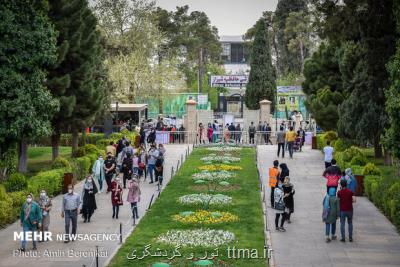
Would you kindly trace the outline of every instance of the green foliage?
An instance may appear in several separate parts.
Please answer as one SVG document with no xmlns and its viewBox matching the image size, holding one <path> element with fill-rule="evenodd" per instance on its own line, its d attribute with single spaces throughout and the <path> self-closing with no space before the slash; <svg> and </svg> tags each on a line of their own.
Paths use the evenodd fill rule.
<svg viewBox="0 0 400 267">
<path fill-rule="evenodd" d="M 327 143 L 328 141 L 332 142 L 338 139 L 338 136 L 336 132 L 334 131 L 329 131 L 325 133 L 324 134 L 324 139 Z"/>
<path fill-rule="evenodd" d="M 334 151 L 337 152 L 341 152 L 345 150 L 350 147 L 351 147 L 351 146 L 350 142 L 347 141 L 343 139 L 339 138 L 335 141 L 334 147 Z"/>
<path fill-rule="evenodd" d="M 352 173 L 355 175 L 362 175 L 363 169 L 363 167 L 359 165 L 351 165 Z"/>
<path fill-rule="evenodd" d="M 268 32 L 265 21 L 262 17 L 256 24 L 256 31 L 251 54 L 251 68 L 249 76 L 249 81 L 246 87 L 246 93 L 245 100 L 246 106 L 250 109 L 259 109 L 259 101 L 266 99 L 272 102 L 271 111 L 274 111 L 276 99 L 276 75 L 274 66 L 272 65 L 271 58 L 270 47 L 268 37 Z"/>
<path fill-rule="evenodd" d="M 343 152 L 343 160 L 347 162 L 351 162 L 352 159 L 357 156 L 364 157 L 366 157 L 365 156 L 360 148 L 356 147 L 357 146 L 353 146 L 347 149 Z"/>
<path fill-rule="evenodd" d="M 382 174 L 381 170 L 374 164 L 372 163 L 368 163 L 364 166 L 363 171 L 363 175 L 382 175 Z"/>
<path fill-rule="evenodd" d="M 13 173 L 8 179 L 3 182 L 4 186 L 7 192 L 11 192 L 24 190 L 27 188 L 28 182 L 27 178 L 22 174 L 18 173 Z"/>
<path fill-rule="evenodd" d="M 392 221 L 397 228 L 400 228 L 400 182 L 395 182 L 397 183 L 392 184 L 390 188 L 389 189 L 388 195 L 386 199 L 386 202 L 387 212 Z"/>
<path fill-rule="evenodd" d="M 47 1 L 3 1 L 0 7 L 0 34 L 1 38 L 0 47 L 0 97 L 1 101 L 0 110 L 0 151 L 2 151 L 1 159 L 3 159 L 3 153 L 14 147 L 16 143 L 23 139 L 33 139 L 41 136 L 50 135 L 51 131 L 50 122 L 53 114 L 58 108 L 58 101 L 53 98 L 44 85 L 46 78 L 46 67 L 55 61 L 56 47 L 56 34 L 47 16 L 48 8 Z"/>
<path fill-rule="evenodd" d="M 17 152 L 15 148 L 9 148 L 8 150 L 3 153 L 0 157 L 0 180 L 3 180 L 10 175 L 16 171 L 17 159 Z"/>
<path fill-rule="evenodd" d="M 91 159 L 89 157 L 85 156 L 83 157 L 81 157 L 75 158 L 74 162 L 74 166 L 73 170 L 74 176 L 78 180 L 80 180 L 86 177 L 89 172 L 91 171 L 92 163 Z"/>
<path fill-rule="evenodd" d="M 63 177 L 64 173 L 64 169 L 52 169 L 54 170 L 45 171 L 41 172 L 34 176 L 29 179 L 28 184 L 28 189 L 27 191 L 32 193 L 36 197 L 39 195 L 41 190 L 45 189 L 49 196 L 55 196 L 61 192 Z"/>
<path fill-rule="evenodd" d="M 356 156 L 352 158 L 350 164 L 352 165 L 356 165 L 363 166 L 367 164 L 367 158 L 365 156 L 357 155 Z"/>
<path fill-rule="evenodd" d="M 307 1 L 303 0 L 282 0 L 277 2 L 278 4 L 275 13 L 275 26 L 277 30 L 276 34 L 278 55 L 277 62 L 277 67 L 280 74 L 293 73 L 301 73 L 301 59 L 297 53 L 293 53 L 293 51 L 290 51 L 289 46 L 290 39 L 286 38 L 291 36 L 285 35 L 287 20 L 291 13 L 296 12 L 301 12 L 308 13 L 307 5 Z M 305 55 L 307 55 L 308 51 L 305 51 Z"/>
<path fill-rule="evenodd" d="M 10 196 L 10 195 L 7 194 L 5 189 L 3 185 L 0 185 L 0 227 L 3 227 L 10 223 L 15 219 L 13 215 L 13 202 Z"/>
<path fill-rule="evenodd" d="M 59 156 L 53 161 L 52 166 L 53 169 L 64 168 L 68 171 L 72 170 L 71 169 L 71 165 L 68 159 L 65 158 L 61 156 Z"/>
</svg>

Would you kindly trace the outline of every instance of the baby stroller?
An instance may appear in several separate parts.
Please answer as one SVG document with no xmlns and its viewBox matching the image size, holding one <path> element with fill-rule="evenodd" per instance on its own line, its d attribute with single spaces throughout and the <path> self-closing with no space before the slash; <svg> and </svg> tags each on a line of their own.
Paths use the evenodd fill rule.
<svg viewBox="0 0 400 267">
<path fill-rule="evenodd" d="M 296 137 L 293 147 L 293 149 L 295 152 L 299 152 L 301 149 L 302 141 L 301 137 Z"/>
</svg>

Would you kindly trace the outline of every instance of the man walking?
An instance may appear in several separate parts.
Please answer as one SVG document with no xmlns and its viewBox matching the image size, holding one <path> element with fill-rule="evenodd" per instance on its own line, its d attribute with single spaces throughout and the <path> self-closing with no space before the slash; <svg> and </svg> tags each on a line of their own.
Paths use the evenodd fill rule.
<svg viewBox="0 0 400 267">
<path fill-rule="evenodd" d="M 286 134 L 283 127 L 281 125 L 280 130 L 277 134 L 277 139 L 278 149 L 277 153 L 278 159 L 280 154 L 281 148 L 282 150 L 282 158 L 284 158 L 285 150 L 285 144 Z"/>
<path fill-rule="evenodd" d="M 77 227 L 77 219 L 79 212 L 79 207 L 81 203 L 81 199 L 80 195 L 74 192 L 73 191 L 73 185 L 71 184 L 69 185 L 68 186 L 68 193 L 64 194 L 63 199 L 63 201 L 61 211 L 61 217 L 66 219 L 65 220 L 65 232 L 66 236 L 64 242 L 64 243 L 68 243 L 70 240 L 70 230 L 69 232 L 70 227 L 70 223 L 72 223 L 72 229 L 71 234 L 72 236 L 76 235 Z"/>
<path fill-rule="evenodd" d="M 352 222 L 353 214 L 353 202 L 356 202 L 355 196 L 351 190 L 347 188 L 347 184 L 346 180 L 341 180 L 340 184 L 342 189 L 338 192 L 338 197 L 340 200 L 340 218 L 341 242 L 345 242 L 345 230 L 346 218 L 348 223 L 349 241 L 353 243 L 353 226 Z"/>
<path fill-rule="evenodd" d="M 293 129 L 293 127 L 290 127 L 288 132 L 286 134 L 286 141 L 288 145 L 288 147 L 290 158 L 293 158 L 293 150 L 294 142 L 296 138 L 296 134 Z"/>
<path fill-rule="evenodd" d="M 334 150 L 333 147 L 330 146 L 330 141 L 327 141 L 327 147 L 326 145 L 323 149 L 324 154 L 325 168 L 329 168 L 327 167 L 331 166 L 331 162 L 333 158 L 333 154 Z"/>
<path fill-rule="evenodd" d="M 273 163 L 273 167 L 269 168 L 269 178 L 270 194 L 271 207 L 273 208 L 274 206 L 274 193 L 278 180 L 279 174 L 279 170 L 278 165 L 279 167 L 279 161 L 277 160 L 276 159 Z"/>
<path fill-rule="evenodd" d="M 272 143 L 270 139 L 271 135 L 272 129 L 268 123 L 266 123 L 265 130 L 265 143 L 267 144 L 271 144 L 272 146 Z"/>
<path fill-rule="evenodd" d="M 249 127 L 249 142 L 250 144 L 254 144 L 254 139 L 256 131 L 256 127 L 255 127 L 253 122 L 251 122 L 251 125 Z"/>
</svg>

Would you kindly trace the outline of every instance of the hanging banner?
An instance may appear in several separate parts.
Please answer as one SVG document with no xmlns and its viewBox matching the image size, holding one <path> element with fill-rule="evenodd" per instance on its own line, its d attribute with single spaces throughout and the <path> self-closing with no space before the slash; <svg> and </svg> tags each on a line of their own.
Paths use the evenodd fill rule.
<svg viewBox="0 0 400 267">
<path fill-rule="evenodd" d="M 305 95 L 303 91 L 301 86 L 277 86 L 277 114 L 278 118 L 287 119 L 287 116 L 290 117 L 294 111 L 299 111 L 305 116 L 307 112 L 305 105 Z"/>
</svg>

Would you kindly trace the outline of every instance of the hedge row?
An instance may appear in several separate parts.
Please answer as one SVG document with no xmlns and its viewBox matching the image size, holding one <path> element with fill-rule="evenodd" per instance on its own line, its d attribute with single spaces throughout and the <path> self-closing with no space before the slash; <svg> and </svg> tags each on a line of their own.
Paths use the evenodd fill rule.
<svg viewBox="0 0 400 267">
<path fill-rule="evenodd" d="M 374 176 L 370 175 L 364 178 L 364 186 L 365 192 L 369 199 L 373 202 L 376 207 L 380 209 L 395 226 L 400 230 L 400 180 L 393 177 Z"/>
<path fill-rule="evenodd" d="M 85 135 L 79 134 L 78 137 L 79 143 L 80 145 L 87 144 L 96 144 L 97 140 L 105 138 L 103 133 L 90 133 Z M 72 135 L 70 134 L 61 134 L 60 141 L 60 146 L 72 146 Z M 51 137 L 43 137 L 38 139 L 35 143 L 36 145 L 41 146 L 51 146 Z M 85 140 L 82 140 L 84 136 Z"/>
</svg>

